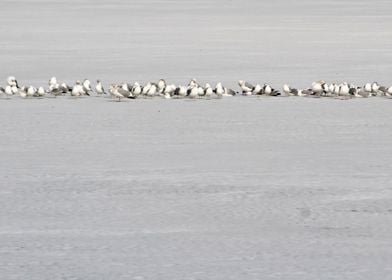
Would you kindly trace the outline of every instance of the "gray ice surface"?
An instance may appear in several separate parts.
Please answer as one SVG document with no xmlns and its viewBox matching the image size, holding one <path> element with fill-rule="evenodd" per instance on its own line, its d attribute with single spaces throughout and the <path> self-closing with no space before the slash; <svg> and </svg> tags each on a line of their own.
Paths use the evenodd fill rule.
<svg viewBox="0 0 392 280">
<path fill-rule="evenodd" d="M 391 100 L 378 98 L 345 101 L 329 99 L 294 98 L 227 98 L 220 100 L 138 100 L 117 103 L 105 98 L 64 98 L 0 100 L 0 279 L 81 279 L 310 279 L 390 279 L 392 274 L 392 145 Z M 174 83 L 185 83 L 191 78 L 234 86 L 238 79 L 271 83 L 277 86 L 287 82 L 295 86 L 305 86 L 315 79 L 360 82 L 377 80 L 388 85 L 392 77 L 392 6 L 390 1 L 305 1 L 222 1 L 88 1 L 2 1 L 0 19 L 0 77 L 16 75 L 21 84 L 43 85 L 52 76 L 71 82 L 83 78 L 101 78 L 105 83 L 165 78 Z"/>
<path fill-rule="evenodd" d="M 0 241 L 0 263 L 1 279 L 303 279 L 389 279 L 392 272 L 392 175 L 392 128 L 389 99 L 359 99 L 347 101 L 328 99 L 298 98 L 258 98 L 236 97 L 219 100 L 143 100 L 114 102 L 106 98 L 52 98 L 31 100 L 21 99 L 4 100 L 0 102 L 3 117 L 0 141 Z"/>
</svg>

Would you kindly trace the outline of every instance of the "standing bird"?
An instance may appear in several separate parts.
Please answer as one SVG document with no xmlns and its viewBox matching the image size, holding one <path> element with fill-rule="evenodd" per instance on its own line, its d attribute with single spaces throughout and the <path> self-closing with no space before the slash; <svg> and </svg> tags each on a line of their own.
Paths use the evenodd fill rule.
<svg viewBox="0 0 392 280">
<path fill-rule="evenodd" d="M 15 77 L 14 76 L 10 76 L 8 77 L 7 78 L 7 84 L 12 87 L 13 86 L 17 87 L 18 89 L 19 87 L 18 83 Z"/>
<path fill-rule="evenodd" d="M 71 96 L 78 97 L 84 94 L 84 91 L 82 83 L 80 81 L 76 81 L 75 85 L 73 87 L 71 92 Z"/>
<path fill-rule="evenodd" d="M 118 85 L 112 85 L 114 84 L 110 85 L 109 90 L 110 95 L 115 98 L 118 98 L 119 103 L 120 102 L 122 97 L 123 98 L 125 97 L 119 92 L 119 88 Z"/>
<path fill-rule="evenodd" d="M 91 95 L 89 94 L 93 92 L 92 86 L 91 88 L 91 83 L 88 79 L 84 79 L 82 86 L 83 86 L 83 90 L 84 94 L 85 94 L 89 96 Z"/>
<path fill-rule="evenodd" d="M 139 96 L 142 92 L 142 88 L 140 84 L 137 82 L 135 82 L 134 85 L 133 85 L 131 90 L 133 95 L 135 98 Z"/>
<path fill-rule="evenodd" d="M 101 96 L 102 94 L 106 94 L 106 93 L 102 84 L 100 80 L 97 80 L 97 83 L 95 87 L 96 93 L 97 95 Z"/>
</svg>

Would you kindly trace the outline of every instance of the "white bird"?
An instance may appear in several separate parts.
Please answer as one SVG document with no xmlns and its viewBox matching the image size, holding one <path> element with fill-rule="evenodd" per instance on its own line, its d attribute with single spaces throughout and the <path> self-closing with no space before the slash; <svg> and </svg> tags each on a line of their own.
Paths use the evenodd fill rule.
<svg viewBox="0 0 392 280">
<path fill-rule="evenodd" d="M 253 85 L 249 83 L 244 81 L 245 80 L 239 80 L 238 83 L 242 90 L 242 94 L 245 95 L 251 95 L 254 90 L 255 87 Z"/>
<path fill-rule="evenodd" d="M 325 82 L 321 80 L 320 81 L 314 82 L 312 84 L 312 90 L 314 94 L 321 95 L 323 93 L 324 89 Z"/>
<path fill-rule="evenodd" d="M 179 96 L 180 97 L 185 97 L 187 94 L 187 87 L 183 86 L 178 86 L 180 87 L 176 88 L 175 94 Z"/>
<path fill-rule="evenodd" d="M 387 90 L 386 94 L 389 94 L 387 95 L 392 96 L 392 86 L 390 86 Z"/>
<path fill-rule="evenodd" d="M 210 84 L 208 83 L 205 84 L 204 92 L 205 92 L 204 96 L 208 98 L 212 96 L 214 92 Z"/>
<path fill-rule="evenodd" d="M 7 78 L 7 84 L 10 86 L 14 86 L 18 87 L 18 84 L 16 78 L 14 76 L 10 76 L 8 77 Z"/>
<path fill-rule="evenodd" d="M 139 96 L 142 92 L 142 88 L 140 84 L 137 82 L 135 82 L 133 86 L 131 91 L 132 91 L 133 96 L 135 97 Z"/>
<path fill-rule="evenodd" d="M 373 82 L 371 86 L 371 91 L 374 93 L 378 93 L 380 87 L 377 82 Z"/>
<path fill-rule="evenodd" d="M 41 97 L 46 95 L 46 92 L 44 88 L 43 87 L 39 87 L 37 91 L 37 95 Z"/>
<path fill-rule="evenodd" d="M 22 88 L 18 90 L 18 92 L 20 96 L 20 97 L 24 98 L 28 97 L 27 96 L 26 88 L 24 87 L 22 87 Z"/>
<path fill-rule="evenodd" d="M 97 80 L 97 84 L 96 84 L 95 88 L 97 95 L 99 95 L 106 94 L 106 93 L 102 84 L 100 80 Z"/>
<path fill-rule="evenodd" d="M 342 96 L 348 96 L 349 94 L 349 87 L 347 83 L 342 83 L 344 84 L 340 85 L 339 91 L 339 95 Z"/>
<path fill-rule="evenodd" d="M 150 89 L 152 85 L 149 81 L 142 89 L 142 95 L 147 95 L 147 94 Z"/>
<path fill-rule="evenodd" d="M 84 94 L 85 94 L 89 96 L 90 96 L 90 92 L 92 92 L 93 91 L 91 86 L 91 82 L 87 79 L 84 79 L 82 86 L 83 86 L 83 90 Z"/>
<path fill-rule="evenodd" d="M 199 91 L 199 90 L 198 86 L 194 86 L 196 87 L 191 88 L 188 96 L 190 98 L 194 98 L 198 97 Z"/>
<path fill-rule="evenodd" d="M 158 92 L 162 94 L 163 92 L 164 94 L 164 90 L 166 87 L 166 81 L 164 79 L 160 79 L 157 84 L 157 88 Z"/>
<path fill-rule="evenodd" d="M 370 93 L 371 91 L 372 93 L 372 87 L 371 83 L 366 83 L 364 87 L 364 89 L 365 91 Z"/>
<path fill-rule="evenodd" d="M 288 96 L 298 96 L 299 94 L 298 90 L 290 87 L 289 85 L 285 84 L 283 86 L 283 92 Z"/>
<path fill-rule="evenodd" d="M 76 81 L 75 85 L 73 87 L 71 92 L 71 96 L 79 97 L 80 96 L 84 94 L 84 91 L 82 83 L 80 81 Z"/>
<path fill-rule="evenodd" d="M 151 84 L 151 85 L 147 92 L 147 96 L 152 97 L 154 97 L 157 93 L 157 88 L 156 84 Z"/>
<path fill-rule="evenodd" d="M 54 85 L 58 83 L 57 80 L 58 79 L 54 76 L 51 78 L 50 79 L 48 83 L 49 86 Z"/>
<path fill-rule="evenodd" d="M 118 98 L 119 103 L 120 102 L 122 97 L 123 99 L 124 97 L 119 91 L 119 87 L 116 85 L 112 85 L 114 84 L 110 85 L 109 91 L 111 96 L 115 98 Z"/>
<path fill-rule="evenodd" d="M 5 93 L 7 97 L 8 98 L 14 94 L 12 88 L 12 86 L 8 85 L 7 85 L 5 89 Z"/>
<path fill-rule="evenodd" d="M 249 95 L 253 94 L 254 95 L 258 95 L 262 94 L 262 86 L 260 84 L 256 84 L 256 85 L 253 89 L 252 91 L 247 94 L 244 95 Z"/>
<path fill-rule="evenodd" d="M 188 89 L 191 89 L 198 86 L 198 84 L 195 78 L 191 79 L 191 80 L 188 85 Z"/>
<path fill-rule="evenodd" d="M 27 89 L 27 93 L 26 91 L 28 97 L 32 97 L 36 95 L 37 89 L 35 87 L 31 86 L 30 85 Z"/>
<path fill-rule="evenodd" d="M 215 93 L 219 96 L 223 96 L 225 93 L 226 92 L 221 82 L 218 82 L 215 89 Z"/>
<path fill-rule="evenodd" d="M 174 93 L 176 89 L 176 86 L 173 84 L 169 85 L 166 85 L 163 92 L 164 92 L 165 96 L 167 94 L 170 96 L 172 96 Z"/>
</svg>

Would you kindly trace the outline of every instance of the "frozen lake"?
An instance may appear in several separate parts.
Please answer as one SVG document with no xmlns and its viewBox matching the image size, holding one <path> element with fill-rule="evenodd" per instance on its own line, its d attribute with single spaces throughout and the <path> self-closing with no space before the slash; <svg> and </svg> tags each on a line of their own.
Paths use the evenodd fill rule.
<svg viewBox="0 0 392 280">
<path fill-rule="evenodd" d="M 392 145 L 391 100 L 379 98 L 348 100 L 297 98 L 227 98 L 220 100 L 137 100 L 118 103 L 105 98 L 72 98 L 28 99 L 0 100 L 1 127 L 0 144 L 0 279 L 89 279 L 236 279 L 387 279 L 392 273 L 392 175 Z M 45 85 L 51 76 L 70 82 L 85 78 L 101 78 L 105 83 L 156 80 L 164 78 L 173 83 L 187 83 L 193 76 L 201 82 L 223 82 L 226 86 L 235 87 L 239 78 L 261 83 L 268 82 L 277 87 L 286 82 L 301 87 L 309 85 L 313 80 L 348 81 L 362 85 L 366 81 L 390 85 L 392 81 L 392 5 L 388 0 L 272 1 L 206 1 L 155 0 L 139 1 L 96 1 L 2 0 L 0 6 L 0 81 L 14 74 L 21 84 Z"/>
<path fill-rule="evenodd" d="M 2 185 L 0 192 L 0 260 L 2 279 L 343 279 L 387 279 L 391 273 L 392 191 L 391 187 L 392 127 L 390 120 L 391 100 L 378 98 L 345 101 L 329 99 L 297 98 L 253 98 L 239 97 L 208 101 L 170 100 L 140 100 L 117 103 L 105 98 L 53 98 L 30 100 L 16 99 L 0 101 L 3 118 L 0 142 L 0 173 Z"/>
</svg>

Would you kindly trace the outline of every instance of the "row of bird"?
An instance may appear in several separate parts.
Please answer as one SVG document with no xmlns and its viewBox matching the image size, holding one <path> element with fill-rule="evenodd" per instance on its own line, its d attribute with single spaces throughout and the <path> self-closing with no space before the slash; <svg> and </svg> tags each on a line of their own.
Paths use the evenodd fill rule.
<svg viewBox="0 0 392 280">
<path fill-rule="evenodd" d="M 161 97 L 169 99 L 172 98 L 219 98 L 225 96 L 232 96 L 240 94 L 247 96 L 278 96 L 282 95 L 287 96 L 339 97 L 347 98 L 379 96 L 392 97 L 392 86 L 388 87 L 380 85 L 376 82 L 368 83 L 360 87 L 345 82 L 340 84 L 334 83 L 328 84 L 322 80 L 312 83 L 311 87 L 304 89 L 298 89 L 291 87 L 287 84 L 283 85 L 282 92 L 273 88 L 267 84 L 262 85 L 258 84 L 254 85 L 243 80 L 238 81 L 239 91 L 224 87 L 219 81 L 214 88 L 208 82 L 202 87 L 194 78 L 185 86 L 177 86 L 173 84 L 168 84 L 163 78 L 156 82 L 150 82 L 144 85 L 137 82 L 131 84 L 127 83 L 115 84 L 111 84 L 106 92 L 101 81 L 98 79 L 94 87 L 88 78 L 81 81 L 77 81 L 74 85 L 70 86 L 63 82 L 59 82 L 56 77 L 52 77 L 48 83 L 48 88 L 28 86 L 20 86 L 15 77 L 11 76 L 7 78 L 7 84 L 5 88 L 0 87 L 0 94 L 5 95 L 7 98 L 15 95 L 23 98 L 32 97 L 57 96 L 68 95 L 76 97 L 96 95 L 98 96 L 109 95 L 119 101 L 124 98 L 129 98 L 133 99 L 143 97 Z"/>
</svg>

